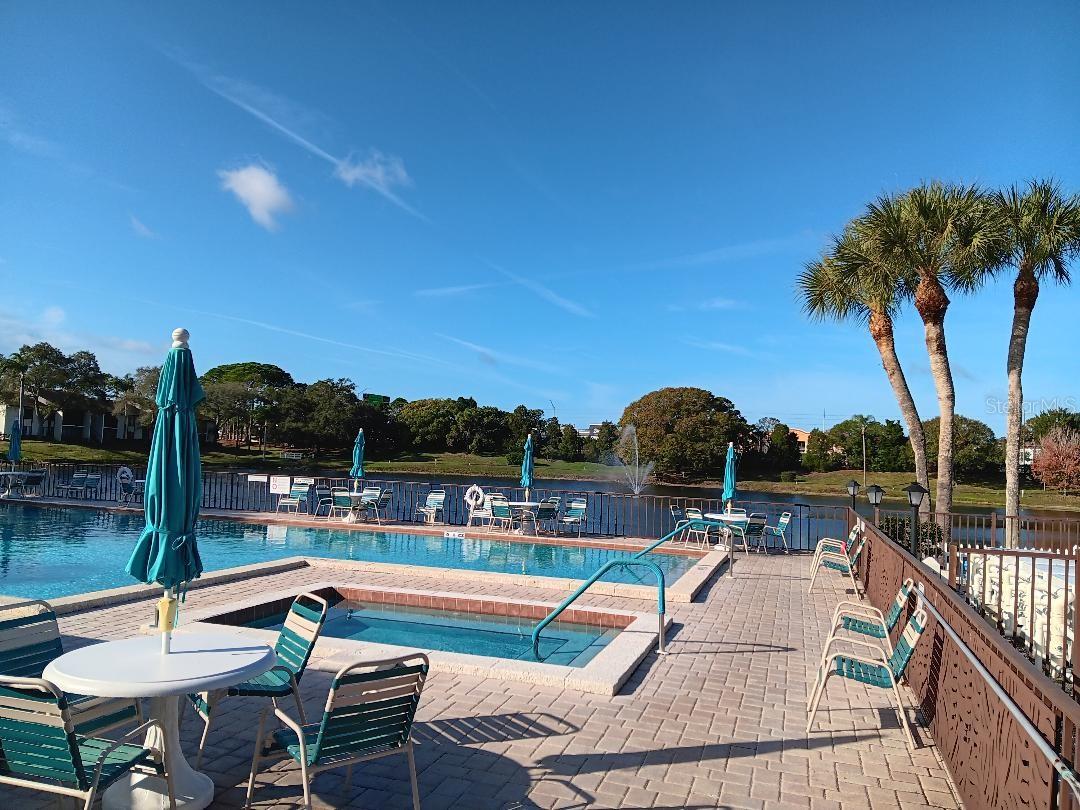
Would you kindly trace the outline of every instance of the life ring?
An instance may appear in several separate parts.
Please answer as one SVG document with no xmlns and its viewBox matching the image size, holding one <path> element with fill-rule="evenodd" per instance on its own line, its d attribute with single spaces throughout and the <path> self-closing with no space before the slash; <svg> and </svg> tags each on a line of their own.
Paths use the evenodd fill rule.
<svg viewBox="0 0 1080 810">
<path fill-rule="evenodd" d="M 485 497 L 482 488 L 477 485 L 471 485 L 464 495 L 464 500 L 470 509 L 474 509 L 482 505 Z"/>
<path fill-rule="evenodd" d="M 118 469 L 116 477 L 119 483 L 123 485 L 133 484 L 135 477 L 133 472 L 128 466 L 122 466 Z"/>
</svg>

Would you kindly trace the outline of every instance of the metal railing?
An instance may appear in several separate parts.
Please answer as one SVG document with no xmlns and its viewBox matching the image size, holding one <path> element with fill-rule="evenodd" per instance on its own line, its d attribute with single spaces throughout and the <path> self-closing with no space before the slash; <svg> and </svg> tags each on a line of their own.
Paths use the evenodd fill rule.
<svg viewBox="0 0 1080 810">
<path fill-rule="evenodd" d="M 589 588 L 605 574 L 615 568 L 641 566 L 651 571 L 657 580 L 658 644 L 658 654 L 664 654 L 665 610 L 665 578 L 662 570 L 656 563 L 639 559 L 621 559 L 609 561 L 603 565 L 558 606 L 535 626 L 532 632 L 532 647 L 534 659 L 539 660 L 540 633 Z"/>
<path fill-rule="evenodd" d="M 909 576 L 920 584 L 919 599 L 932 618 L 907 670 L 907 681 L 916 698 L 916 704 L 953 776 L 965 808 L 1027 807 L 1053 809 L 1078 807 L 1080 792 L 1075 763 L 1080 737 L 1080 703 L 1035 666 L 988 622 L 944 576 L 912 556 L 907 549 L 867 521 L 868 549 L 860 561 L 858 574 L 867 600 L 882 611 L 890 605 L 900 584 Z M 849 525 L 862 518 L 851 511 Z M 1003 553 L 997 560 L 1020 559 Z"/>
</svg>

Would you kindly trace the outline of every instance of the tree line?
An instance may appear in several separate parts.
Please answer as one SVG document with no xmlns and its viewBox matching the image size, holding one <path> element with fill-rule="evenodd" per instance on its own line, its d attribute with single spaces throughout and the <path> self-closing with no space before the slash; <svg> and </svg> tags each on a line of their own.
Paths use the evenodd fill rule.
<svg viewBox="0 0 1080 810">
<path fill-rule="evenodd" d="M 1043 282 L 1069 283 L 1069 264 L 1080 252 L 1080 195 L 1067 196 L 1053 181 L 1036 180 L 994 192 L 972 185 L 930 182 L 901 193 L 880 195 L 834 239 L 821 257 L 808 264 L 796 284 L 807 312 L 814 317 L 863 321 L 875 343 L 908 432 L 918 482 L 929 488 L 929 440 L 899 360 L 894 343 L 893 318 L 911 302 L 923 323 L 925 344 L 938 401 L 938 434 L 935 448 L 937 481 L 935 510 L 951 512 L 956 456 L 955 388 L 944 326 L 952 295 L 969 295 L 997 276 L 1009 272 L 1013 281 L 1012 325 L 1003 362 L 1008 384 L 1004 462 L 1006 477 L 1006 516 L 1017 516 L 1019 511 L 1023 409 L 1022 375 L 1029 325 Z"/>
</svg>

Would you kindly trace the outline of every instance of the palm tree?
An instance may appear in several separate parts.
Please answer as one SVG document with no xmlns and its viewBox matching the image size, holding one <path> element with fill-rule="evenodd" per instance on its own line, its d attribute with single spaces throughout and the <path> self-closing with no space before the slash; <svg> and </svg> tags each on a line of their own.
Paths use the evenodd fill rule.
<svg viewBox="0 0 1080 810">
<path fill-rule="evenodd" d="M 1022 376 L 1030 320 L 1040 291 L 1040 282 L 1048 278 L 1063 284 L 1069 284 L 1068 259 L 1080 253 L 1080 196 L 1065 198 L 1057 185 L 1050 181 L 1032 181 L 1023 189 L 1014 186 L 995 195 L 995 202 L 1008 227 L 1008 261 L 1018 269 L 1013 287 L 1014 309 L 1007 358 L 1008 394 L 1006 444 L 1006 536 L 1008 545 L 1017 545 L 1020 492 L 1020 454 L 1023 405 Z"/>
<path fill-rule="evenodd" d="M 834 241 L 829 252 L 818 261 L 808 263 L 797 282 L 804 309 L 809 316 L 817 319 L 856 320 L 866 324 L 881 358 L 882 365 L 892 388 L 907 428 L 915 462 L 917 480 L 924 487 L 929 488 L 924 430 L 895 347 L 893 319 L 901 304 L 911 297 L 913 286 L 907 278 L 899 277 L 887 268 L 873 263 L 860 251 L 850 229 Z M 930 507 L 928 500 L 924 500 L 922 510 L 928 512 Z"/>
<path fill-rule="evenodd" d="M 866 215 L 856 221 L 859 247 L 879 265 L 893 268 L 899 274 L 913 274 L 917 281 L 913 300 L 924 325 L 924 336 L 939 405 L 940 427 L 938 447 L 936 512 L 951 513 L 953 484 L 953 425 L 955 409 L 955 392 L 943 325 L 950 301 L 946 288 L 974 291 L 1004 260 L 1006 228 L 991 197 L 974 186 L 946 185 L 936 182 L 916 187 L 899 196 L 884 195 L 869 206 Z"/>
</svg>

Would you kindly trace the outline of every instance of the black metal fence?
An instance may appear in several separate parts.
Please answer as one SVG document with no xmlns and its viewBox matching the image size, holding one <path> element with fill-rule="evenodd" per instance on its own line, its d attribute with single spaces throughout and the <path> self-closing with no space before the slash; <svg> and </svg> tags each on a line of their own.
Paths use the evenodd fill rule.
<svg viewBox="0 0 1080 810">
<path fill-rule="evenodd" d="M 572 498 L 584 498 L 587 503 L 587 517 L 584 532 L 592 536 L 656 538 L 675 528 L 671 508 L 697 508 L 707 513 L 721 511 L 724 503 L 718 498 L 680 497 L 563 489 L 541 486 L 530 489 L 530 500 L 535 501 L 554 496 L 561 498 L 564 507 Z M 769 502 L 740 498 L 735 506 L 766 515 L 769 525 L 775 525 L 783 512 L 791 512 L 791 520 L 786 533 L 788 546 L 794 550 L 812 549 L 822 536 L 842 536 L 846 531 L 846 507 Z M 267 475 L 232 472 L 204 472 L 202 506 L 207 509 L 260 512 L 275 512 L 281 495 L 271 493 Z M 369 478 L 363 484 L 393 491 L 387 516 L 393 522 L 421 522 L 423 518 L 417 511 L 433 488 L 446 491 L 444 522 L 454 526 L 465 526 L 469 511 L 464 496 L 470 485 L 458 483 L 437 484 L 427 482 Z M 46 496 L 58 496 L 57 488 L 69 483 L 76 471 L 101 475 L 100 488 L 90 498 L 97 501 L 119 501 L 121 490 L 117 475 L 120 465 L 60 464 L 24 465 L 20 469 L 45 469 L 47 473 L 42 493 Z M 511 501 L 525 501 L 524 488 L 508 485 L 485 487 L 486 493 L 501 492 Z M 314 486 L 351 487 L 352 481 L 345 478 L 308 477 Z M 144 478 L 145 467 L 130 466 L 136 478 Z M 770 537 L 770 544 L 779 543 Z"/>
</svg>

